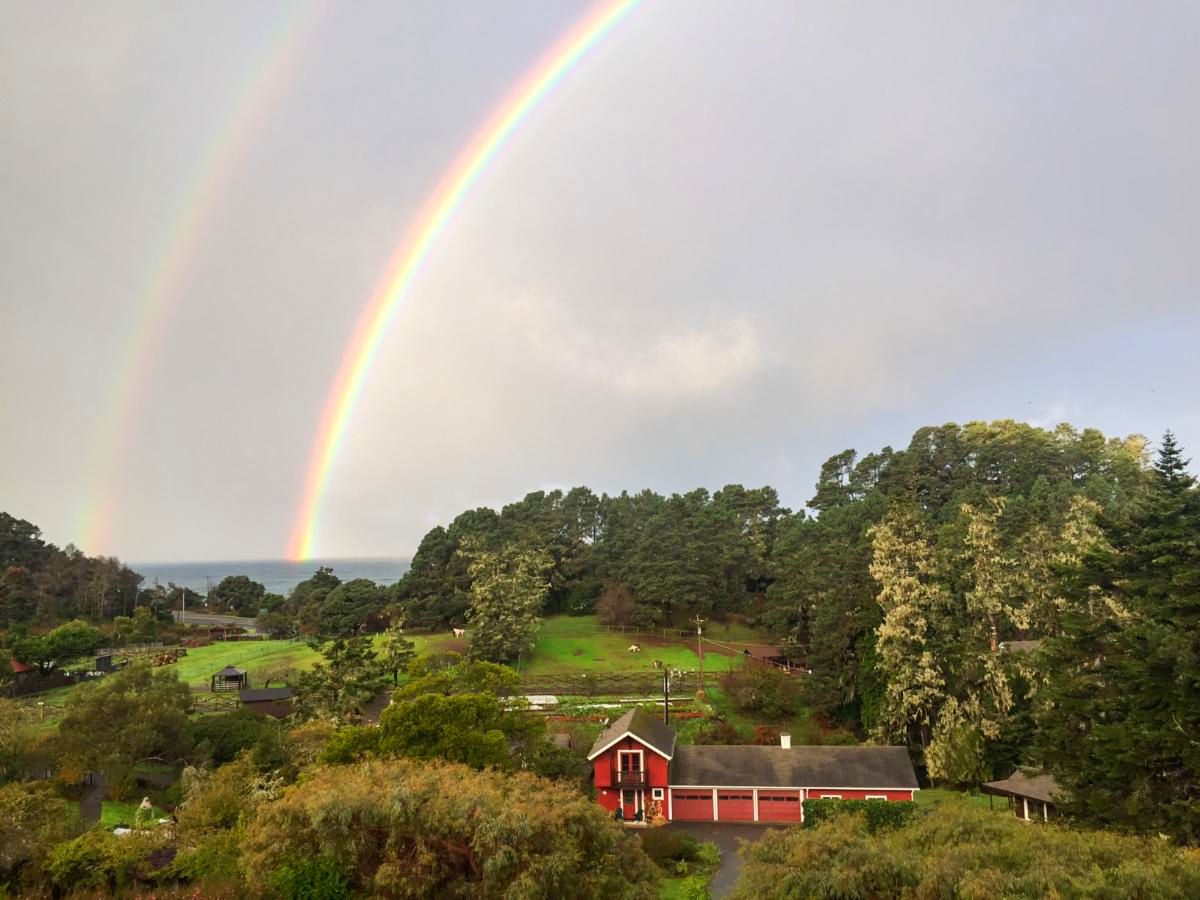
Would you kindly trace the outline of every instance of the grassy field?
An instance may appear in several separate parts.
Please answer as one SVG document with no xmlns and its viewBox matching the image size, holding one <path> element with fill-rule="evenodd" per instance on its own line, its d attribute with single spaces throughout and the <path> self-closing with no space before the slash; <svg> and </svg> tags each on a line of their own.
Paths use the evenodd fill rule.
<svg viewBox="0 0 1200 900">
<path fill-rule="evenodd" d="M 137 810 L 139 803 L 124 803 L 105 799 L 102 804 L 100 824 L 109 829 L 119 826 L 132 827 L 134 823 Z M 154 807 L 148 820 L 150 824 L 167 815 L 161 808 Z"/>
<path fill-rule="evenodd" d="M 318 654 L 302 641 L 232 641 L 214 643 L 205 647 L 193 648 L 174 665 L 162 668 L 176 671 L 180 679 L 195 688 L 208 688 L 212 674 L 229 665 L 248 670 L 252 687 L 262 685 L 264 671 L 288 666 L 300 672 L 308 669 L 319 659 Z"/>
<path fill-rule="evenodd" d="M 694 641 L 657 638 L 649 635 L 636 635 L 591 631 L 595 617 L 551 617 L 543 623 L 532 656 L 522 661 L 522 673 L 542 675 L 597 671 L 614 672 L 655 672 L 653 660 L 661 660 L 664 665 L 693 672 L 700 666 Z M 739 657 L 705 649 L 704 671 L 717 673 L 727 671 L 740 663 Z M 763 634 L 748 631 L 743 625 L 735 629 L 740 638 L 764 640 Z M 628 646 L 636 643 L 642 647 L 641 653 L 629 653 Z"/>
<path fill-rule="evenodd" d="M 935 807 L 948 801 L 967 799 L 973 807 L 984 809 L 992 809 L 997 812 L 1009 813 L 1005 798 L 999 797 L 994 798 L 994 802 L 989 805 L 990 796 L 979 793 L 971 793 L 943 788 L 926 788 L 916 792 L 915 799 L 919 807 L 928 808 Z"/>
</svg>

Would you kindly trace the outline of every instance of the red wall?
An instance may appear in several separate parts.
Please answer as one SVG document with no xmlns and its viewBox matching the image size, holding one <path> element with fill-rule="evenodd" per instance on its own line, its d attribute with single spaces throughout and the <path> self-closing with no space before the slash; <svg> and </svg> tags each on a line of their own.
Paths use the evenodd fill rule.
<svg viewBox="0 0 1200 900">
<path fill-rule="evenodd" d="M 863 800 L 869 796 L 885 796 L 890 801 L 905 801 L 913 799 L 913 790 L 847 790 L 829 788 L 808 790 L 807 799 L 818 799 L 831 795 L 839 795 L 843 799 Z"/>
<path fill-rule="evenodd" d="M 611 776 L 618 750 L 643 750 L 643 763 L 647 772 L 646 801 L 650 801 L 650 788 L 657 787 L 665 788 L 668 782 L 668 771 L 669 761 L 650 748 L 635 739 L 627 737 L 610 748 L 594 760 L 594 785 L 596 789 L 596 799 L 605 808 L 614 812 L 619 802 L 619 791 L 612 788 Z"/>
</svg>

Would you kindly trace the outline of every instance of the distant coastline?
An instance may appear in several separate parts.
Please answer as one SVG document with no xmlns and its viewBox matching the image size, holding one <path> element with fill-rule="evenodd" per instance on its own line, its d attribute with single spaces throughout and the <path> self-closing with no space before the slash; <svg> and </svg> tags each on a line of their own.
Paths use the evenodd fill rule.
<svg viewBox="0 0 1200 900">
<path fill-rule="evenodd" d="M 301 562 L 287 560 L 231 561 L 218 561 L 130 564 L 131 568 L 144 576 L 143 587 L 173 583 L 204 594 L 211 579 L 213 587 L 225 577 L 232 575 L 244 575 L 255 581 L 263 584 L 268 592 L 286 595 L 299 583 L 307 579 L 321 566 L 330 567 L 343 582 L 364 577 L 380 585 L 394 584 L 409 569 L 409 560 L 401 558 L 347 558 L 343 559 L 319 559 Z"/>
</svg>

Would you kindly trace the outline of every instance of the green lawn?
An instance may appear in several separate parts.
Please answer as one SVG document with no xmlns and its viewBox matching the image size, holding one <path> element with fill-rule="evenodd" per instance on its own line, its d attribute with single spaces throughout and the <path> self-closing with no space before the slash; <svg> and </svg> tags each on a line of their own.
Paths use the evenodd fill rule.
<svg viewBox="0 0 1200 900">
<path fill-rule="evenodd" d="M 208 688 L 212 674 L 227 666 L 232 665 L 249 671 L 251 687 L 262 686 L 262 673 L 269 668 L 290 667 L 300 671 L 310 668 L 318 659 L 318 654 L 301 641 L 229 641 L 215 642 L 206 647 L 192 648 L 175 664 L 163 669 L 174 669 L 181 680 L 196 688 Z"/>
<path fill-rule="evenodd" d="M 532 656 L 522 661 L 522 672 L 530 674 L 557 674 L 594 671 L 617 672 L 655 672 L 654 660 L 660 660 L 664 665 L 689 671 L 698 670 L 699 662 L 694 639 L 665 640 L 648 635 L 637 635 L 589 631 L 595 620 L 592 616 L 576 617 L 558 616 L 547 619 L 541 627 Z M 707 647 L 704 654 L 704 668 L 706 672 L 723 672 L 740 664 L 740 657 L 717 652 Z M 638 653 L 629 653 L 630 644 L 639 644 L 643 649 Z M 744 626 L 738 631 L 743 637 L 747 636 Z"/>
<path fill-rule="evenodd" d="M 978 793 L 972 793 L 944 788 L 926 788 L 916 792 L 915 800 L 921 808 L 932 808 L 948 801 L 967 799 L 974 808 L 989 809 L 989 795 Z M 1005 798 L 996 797 L 990 808 L 1007 813 L 1007 804 Z"/>
<path fill-rule="evenodd" d="M 100 825 L 110 829 L 118 826 L 133 827 L 139 803 L 124 803 L 105 799 L 102 803 Z M 153 807 L 152 814 L 146 824 L 156 823 L 158 819 L 168 816 L 163 810 L 157 807 Z"/>
</svg>

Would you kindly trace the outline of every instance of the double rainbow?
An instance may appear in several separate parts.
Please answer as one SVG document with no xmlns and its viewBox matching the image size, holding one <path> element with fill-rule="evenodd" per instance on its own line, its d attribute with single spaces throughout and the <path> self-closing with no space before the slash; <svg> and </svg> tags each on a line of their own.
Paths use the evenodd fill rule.
<svg viewBox="0 0 1200 900">
<path fill-rule="evenodd" d="M 92 469 L 76 529 L 78 544 L 92 554 L 111 551 L 115 500 L 122 476 L 122 465 L 137 418 L 144 406 L 173 305 L 187 281 L 228 188 L 246 152 L 253 146 L 258 126 L 270 120 L 267 111 L 286 93 L 293 71 L 325 17 L 329 0 L 316 0 L 289 5 L 220 118 L 220 125 L 200 152 L 177 200 L 172 225 L 165 230 L 131 308 L 127 337 L 121 347 L 110 392 L 101 403 L 91 438 Z"/>
<path fill-rule="evenodd" d="M 418 217 L 393 255 L 378 290 L 370 300 L 349 343 L 322 414 L 306 472 L 303 494 L 287 551 L 289 559 L 302 560 L 312 558 L 323 494 L 350 420 L 384 336 L 401 301 L 405 297 L 435 241 L 472 186 L 509 137 L 536 106 L 581 59 L 639 4 L 640 0 L 606 0 L 587 13 L 517 83 L 455 159 L 424 204 Z"/>
</svg>

